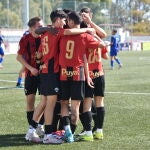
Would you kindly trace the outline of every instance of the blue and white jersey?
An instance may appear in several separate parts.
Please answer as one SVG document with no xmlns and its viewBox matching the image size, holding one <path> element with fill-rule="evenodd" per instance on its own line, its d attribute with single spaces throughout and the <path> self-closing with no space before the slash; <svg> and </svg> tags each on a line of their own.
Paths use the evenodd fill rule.
<svg viewBox="0 0 150 150">
<path fill-rule="evenodd" d="M 115 34 L 117 35 L 112 35 L 111 37 L 111 41 L 112 45 L 111 46 L 111 50 L 118 51 L 119 49 L 120 35 Z"/>
</svg>

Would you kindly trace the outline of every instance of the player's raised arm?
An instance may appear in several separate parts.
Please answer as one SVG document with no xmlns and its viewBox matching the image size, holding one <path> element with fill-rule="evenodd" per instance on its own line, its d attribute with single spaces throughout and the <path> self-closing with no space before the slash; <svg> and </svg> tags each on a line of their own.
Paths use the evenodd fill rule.
<svg viewBox="0 0 150 150">
<path fill-rule="evenodd" d="M 46 32 L 50 32 L 52 34 L 57 34 L 58 32 L 58 31 L 55 27 L 51 26 L 47 26 L 49 27 L 41 27 L 35 30 L 35 33 L 39 35 L 42 34 L 44 34 Z"/>
<path fill-rule="evenodd" d="M 100 27 L 94 23 L 88 14 L 83 12 L 82 14 L 81 14 L 83 19 L 86 23 L 90 24 L 91 27 L 95 29 L 98 36 L 102 38 L 105 38 L 107 35 L 105 31 Z"/>
</svg>

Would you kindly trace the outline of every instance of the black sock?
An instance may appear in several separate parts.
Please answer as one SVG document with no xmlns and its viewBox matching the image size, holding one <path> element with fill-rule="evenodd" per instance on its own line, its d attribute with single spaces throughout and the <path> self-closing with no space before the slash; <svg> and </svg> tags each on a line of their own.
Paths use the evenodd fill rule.
<svg viewBox="0 0 150 150">
<path fill-rule="evenodd" d="M 45 125 L 45 134 L 51 134 L 53 131 L 53 125 Z"/>
<path fill-rule="evenodd" d="M 39 123 L 40 125 L 44 125 L 44 120 L 45 122 L 44 118 L 44 114 L 43 114 L 40 119 Z"/>
<path fill-rule="evenodd" d="M 70 121 L 69 116 L 66 116 L 62 117 L 62 119 L 63 127 L 67 125 L 70 125 Z"/>
<path fill-rule="evenodd" d="M 83 127 L 83 129 L 82 131 L 86 130 L 84 128 L 85 128 L 84 125 L 84 119 L 83 115 L 84 117 L 83 113 L 79 115 L 80 120 Z"/>
<path fill-rule="evenodd" d="M 97 128 L 102 129 L 103 127 L 104 119 L 105 115 L 105 111 L 104 107 L 97 107 Z"/>
<path fill-rule="evenodd" d="M 53 132 L 56 132 L 58 127 L 58 123 L 60 119 L 60 116 L 56 114 L 53 116 L 53 123 L 52 121 L 53 128 Z"/>
<path fill-rule="evenodd" d="M 36 129 L 38 127 L 38 123 L 33 120 L 31 122 L 32 127 Z"/>
<path fill-rule="evenodd" d="M 92 131 L 92 132 L 96 131 L 97 127 L 97 114 L 93 114 L 92 116 L 94 124 Z"/>
<path fill-rule="evenodd" d="M 77 125 L 71 124 L 71 129 L 73 135 L 76 129 Z"/>
<path fill-rule="evenodd" d="M 57 129 L 61 130 L 65 129 L 63 128 L 63 124 L 62 117 L 60 117 L 59 124 L 59 128 Z"/>
<path fill-rule="evenodd" d="M 84 112 L 83 115 L 84 123 L 84 127 L 85 131 L 91 131 L 92 125 L 92 116 L 91 111 L 87 111 L 89 112 Z"/>
<path fill-rule="evenodd" d="M 97 127 L 97 112 L 96 107 L 94 101 L 92 101 L 92 110 L 91 108 L 92 116 L 94 124 L 92 131 L 92 132 L 96 131 Z"/>
<path fill-rule="evenodd" d="M 28 123 L 30 126 L 32 124 L 32 120 L 34 111 L 27 111 L 29 112 L 25 112 L 27 113 L 27 117 Z"/>
</svg>

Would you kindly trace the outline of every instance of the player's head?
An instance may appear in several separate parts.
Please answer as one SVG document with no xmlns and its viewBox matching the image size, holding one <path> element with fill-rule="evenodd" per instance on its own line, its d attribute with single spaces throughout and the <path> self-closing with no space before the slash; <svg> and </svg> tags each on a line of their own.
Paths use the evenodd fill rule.
<svg viewBox="0 0 150 150">
<path fill-rule="evenodd" d="M 70 9 L 63 9 L 63 10 L 67 15 L 73 10 Z M 66 19 L 66 23 L 63 28 L 65 29 L 69 28 L 67 20 Z"/>
<path fill-rule="evenodd" d="M 52 11 L 50 15 L 50 20 L 51 18 L 52 24 L 53 24 L 57 27 L 63 27 L 66 23 L 67 14 L 62 10 L 56 10 Z"/>
<path fill-rule="evenodd" d="M 92 18 L 92 14 L 93 14 L 91 9 L 89 7 L 85 7 L 80 10 L 80 15 L 83 13 L 85 13 L 89 15 L 90 17 L 91 18 Z"/>
<path fill-rule="evenodd" d="M 69 27 L 72 28 L 77 25 L 81 25 L 80 24 L 82 20 L 79 14 L 78 15 L 75 11 L 71 11 L 68 15 L 68 18 L 67 19 Z"/>
<path fill-rule="evenodd" d="M 114 28 L 112 31 L 112 34 L 116 34 L 117 32 L 116 28 L 115 30 Z"/>
<path fill-rule="evenodd" d="M 31 32 L 32 33 L 34 33 L 36 29 L 43 26 L 44 24 L 41 18 L 39 17 L 34 17 L 30 19 L 28 23 L 29 29 Z"/>
</svg>

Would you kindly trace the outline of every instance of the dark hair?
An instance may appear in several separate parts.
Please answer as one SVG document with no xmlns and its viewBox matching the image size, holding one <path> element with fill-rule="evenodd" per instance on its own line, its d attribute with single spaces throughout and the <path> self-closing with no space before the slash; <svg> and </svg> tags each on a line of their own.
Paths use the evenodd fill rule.
<svg viewBox="0 0 150 150">
<path fill-rule="evenodd" d="M 57 18 L 62 18 L 60 19 L 64 18 L 68 18 L 67 17 L 66 13 L 62 10 L 55 10 L 51 12 L 50 17 L 51 21 L 54 23 L 55 22 Z"/>
<path fill-rule="evenodd" d="M 73 20 L 76 25 L 79 25 L 81 22 L 82 20 L 80 15 L 79 17 L 79 13 L 78 15 L 75 11 L 71 11 L 68 15 L 68 19 Z"/>
<path fill-rule="evenodd" d="M 39 17 L 33 17 L 35 18 L 31 18 L 28 23 L 29 28 L 30 27 L 33 27 L 37 22 L 41 21 L 41 18 Z"/>
<path fill-rule="evenodd" d="M 115 29 L 112 30 L 113 33 L 117 33 L 117 30 Z"/>
<path fill-rule="evenodd" d="M 73 10 L 69 9 L 63 9 L 63 11 L 67 14 L 68 14 Z"/>
<path fill-rule="evenodd" d="M 86 13 L 92 13 L 92 11 L 89 7 L 85 7 L 81 9 L 80 12 L 81 13 L 85 12 Z"/>
</svg>

